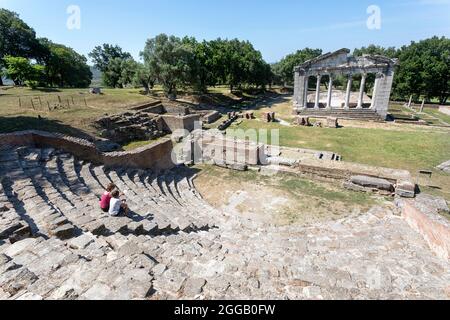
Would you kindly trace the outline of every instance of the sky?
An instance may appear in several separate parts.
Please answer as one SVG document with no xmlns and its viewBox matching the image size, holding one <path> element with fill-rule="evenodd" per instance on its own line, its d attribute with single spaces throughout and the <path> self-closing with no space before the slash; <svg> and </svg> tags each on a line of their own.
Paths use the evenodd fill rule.
<svg viewBox="0 0 450 320">
<path fill-rule="evenodd" d="M 200 40 L 209 40 L 219 38 L 237 38 L 251 41 L 256 49 L 261 51 L 267 62 L 276 62 L 286 55 L 304 47 L 320 48 L 327 52 L 345 48 L 352 49 L 372 44 L 397 47 L 436 35 L 450 37 L 450 0 L 257 0 L 69 0 L 0 0 L 0 7 L 17 12 L 26 23 L 35 29 L 38 37 L 46 37 L 55 42 L 64 44 L 87 56 L 94 47 L 104 43 L 117 44 L 138 59 L 147 39 L 162 33 L 179 36 L 193 36 Z"/>
</svg>

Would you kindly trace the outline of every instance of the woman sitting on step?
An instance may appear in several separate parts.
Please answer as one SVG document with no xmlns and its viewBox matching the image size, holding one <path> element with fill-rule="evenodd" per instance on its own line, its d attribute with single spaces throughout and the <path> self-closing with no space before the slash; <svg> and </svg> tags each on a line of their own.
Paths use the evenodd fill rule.
<svg viewBox="0 0 450 320">
<path fill-rule="evenodd" d="M 116 189 L 116 188 L 115 184 L 111 183 L 110 183 L 103 194 L 100 201 L 100 208 L 101 208 L 103 212 L 108 213 L 110 208 L 110 202 L 112 197 L 111 194 L 114 189 Z"/>
<path fill-rule="evenodd" d="M 125 199 L 120 200 L 120 193 L 118 190 L 114 190 L 111 195 L 112 197 L 110 201 L 110 204 L 109 213 L 111 216 L 128 215 L 129 209 L 126 203 Z"/>
</svg>

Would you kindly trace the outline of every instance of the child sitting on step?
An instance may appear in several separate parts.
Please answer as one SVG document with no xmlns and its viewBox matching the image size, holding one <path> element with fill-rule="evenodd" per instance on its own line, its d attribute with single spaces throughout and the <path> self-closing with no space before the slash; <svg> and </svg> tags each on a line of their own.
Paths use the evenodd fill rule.
<svg viewBox="0 0 450 320">
<path fill-rule="evenodd" d="M 120 200 L 120 193 L 118 190 L 114 190 L 111 195 L 112 197 L 110 201 L 109 212 L 110 216 L 128 215 L 129 210 L 125 199 Z"/>
<path fill-rule="evenodd" d="M 111 183 L 110 183 L 103 194 L 100 201 L 100 208 L 101 208 L 103 212 L 108 213 L 110 208 L 110 203 L 111 197 L 112 199 L 111 192 L 116 188 L 115 184 Z"/>
</svg>

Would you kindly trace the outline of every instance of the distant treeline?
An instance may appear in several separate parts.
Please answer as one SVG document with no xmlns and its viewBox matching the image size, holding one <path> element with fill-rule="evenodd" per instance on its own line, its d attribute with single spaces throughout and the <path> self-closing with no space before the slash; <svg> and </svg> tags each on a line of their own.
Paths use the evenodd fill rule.
<svg viewBox="0 0 450 320">
<path fill-rule="evenodd" d="M 228 85 L 231 90 L 252 87 L 263 89 L 273 84 L 291 86 L 293 81 L 293 71 L 294 67 L 322 54 L 322 50 L 306 48 L 284 57 L 280 62 L 270 65 L 264 61 L 261 53 L 248 41 L 221 39 L 200 42 L 191 37 L 180 38 L 161 34 L 147 41 L 141 54 L 142 62 L 135 61 L 130 54 L 117 45 L 105 44 L 95 47 L 89 56 L 93 60 L 95 69 L 87 65 L 87 59 L 70 48 L 43 38 L 37 38 L 34 30 L 21 20 L 17 14 L 0 8 L 0 66 L 3 75 L 12 80 L 15 85 L 62 87 L 86 87 L 90 85 L 93 78 L 92 70 L 101 72 L 102 83 L 109 87 L 142 87 L 148 92 L 157 84 L 162 86 L 167 95 L 175 96 L 178 88 L 189 88 L 197 92 L 205 92 L 209 86 Z M 435 99 L 441 103 L 446 103 L 450 89 L 450 39 L 434 37 L 399 48 L 385 48 L 373 45 L 354 50 L 354 55 L 377 54 L 399 59 L 400 63 L 396 71 L 393 93 L 393 99 L 407 99 L 412 95 L 415 100 L 424 98 L 430 101 Z M 369 77 L 367 84 L 367 92 L 373 85 L 374 79 Z M 344 84 L 343 79 L 337 79 L 336 85 Z M 359 85 L 356 77 L 355 88 Z M 4 84 L 0 76 L 0 85 Z"/>
</svg>

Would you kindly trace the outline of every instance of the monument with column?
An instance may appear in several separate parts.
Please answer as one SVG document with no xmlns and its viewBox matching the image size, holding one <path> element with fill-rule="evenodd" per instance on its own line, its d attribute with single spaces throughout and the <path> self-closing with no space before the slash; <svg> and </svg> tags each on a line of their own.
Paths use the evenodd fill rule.
<svg viewBox="0 0 450 320">
<path fill-rule="evenodd" d="M 328 53 L 308 61 L 295 68 L 294 95 L 294 114 L 322 117 L 335 116 L 351 119 L 385 120 L 387 116 L 394 74 L 394 68 L 399 60 L 377 55 L 366 55 L 359 57 L 350 56 L 350 49 L 342 49 L 332 53 Z M 346 84 L 345 96 L 342 103 L 333 103 L 333 82 L 337 76 L 343 76 L 347 79 Z M 361 75 L 361 83 L 356 103 L 352 103 L 352 87 L 354 75 Z M 365 96 L 366 79 L 369 74 L 375 74 L 375 81 L 371 100 Z M 316 85 L 314 97 L 314 102 L 308 101 L 308 85 L 310 77 L 316 77 Z M 326 98 L 321 101 L 321 84 L 324 77 L 328 77 L 328 88 Z"/>
</svg>

